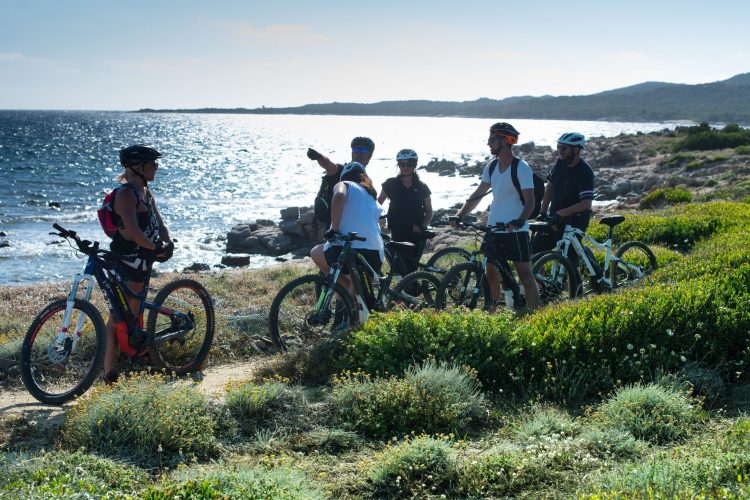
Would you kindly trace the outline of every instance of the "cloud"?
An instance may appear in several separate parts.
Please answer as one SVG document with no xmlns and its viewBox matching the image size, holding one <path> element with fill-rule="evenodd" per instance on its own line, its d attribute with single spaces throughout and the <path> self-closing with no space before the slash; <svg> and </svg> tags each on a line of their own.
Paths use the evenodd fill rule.
<svg viewBox="0 0 750 500">
<path fill-rule="evenodd" d="M 314 32 L 309 26 L 293 24 L 275 24 L 258 27 L 250 25 L 246 23 L 233 23 L 234 30 L 240 37 L 248 39 L 291 43 L 324 41 L 328 39 L 326 35 Z"/>
<path fill-rule="evenodd" d="M 29 58 L 22 54 L 17 52 L 7 53 L 9 52 L 0 52 L 0 61 L 14 61 L 29 60 Z"/>
</svg>

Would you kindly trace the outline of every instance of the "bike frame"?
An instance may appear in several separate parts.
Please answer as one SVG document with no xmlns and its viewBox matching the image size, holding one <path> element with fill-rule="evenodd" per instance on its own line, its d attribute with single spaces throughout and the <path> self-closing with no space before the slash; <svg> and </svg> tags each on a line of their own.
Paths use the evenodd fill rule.
<svg viewBox="0 0 750 500">
<path fill-rule="evenodd" d="M 562 238 L 557 243 L 555 249 L 559 251 L 566 257 L 571 246 L 584 264 L 587 272 L 591 276 L 596 276 L 596 271 L 584 250 L 583 245 L 577 236 L 579 236 L 587 241 L 596 248 L 601 249 L 605 249 L 605 259 L 602 271 L 603 275 L 600 279 L 608 284 L 612 284 L 606 276 L 612 261 L 619 261 L 612 252 L 612 239 L 611 235 L 602 243 L 595 240 L 579 228 L 574 227 L 566 224 Z"/>
</svg>

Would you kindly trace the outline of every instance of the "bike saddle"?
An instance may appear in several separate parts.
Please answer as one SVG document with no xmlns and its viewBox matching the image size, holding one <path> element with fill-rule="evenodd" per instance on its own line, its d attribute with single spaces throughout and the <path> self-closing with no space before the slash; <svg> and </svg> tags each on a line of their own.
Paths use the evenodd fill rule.
<svg viewBox="0 0 750 500">
<path fill-rule="evenodd" d="M 612 228 L 617 225 L 621 223 L 625 220 L 625 217 L 620 215 L 615 215 L 617 216 L 611 216 L 602 218 L 600 221 L 601 224 L 604 224 Z"/>
</svg>

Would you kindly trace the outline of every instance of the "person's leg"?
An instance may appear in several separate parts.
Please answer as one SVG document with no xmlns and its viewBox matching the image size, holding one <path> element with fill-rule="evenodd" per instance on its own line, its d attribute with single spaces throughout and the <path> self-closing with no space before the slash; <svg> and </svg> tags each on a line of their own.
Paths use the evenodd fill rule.
<svg viewBox="0 0 750 500">
<path fill-rule="evenodd" d="M 500 280 L 497 271 L 495 267 L 492 263 L 488 262 L 486 269 L 486 277 L 491 293 L 491 297 L 494 302 L 498 301 L 502 292 L 500 284 Z"/>
<path fill-rule="evenodd" d="M 532 310 L 538 307 L 540 302 L 539 292 L 536 281 L 533 274 L 532 267 L 530 262 L 514 262 L 515 268 L 521 282 L 524 287 L 527 308 Z"/>
</svg>

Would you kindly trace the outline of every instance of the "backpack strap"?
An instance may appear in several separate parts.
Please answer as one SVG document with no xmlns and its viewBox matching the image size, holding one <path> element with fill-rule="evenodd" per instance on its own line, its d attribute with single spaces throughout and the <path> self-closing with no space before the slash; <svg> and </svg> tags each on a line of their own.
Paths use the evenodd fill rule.
<svg viewBox="0 0 750 500">
<path fill-rule="evenodd" d="M 492 176 L 499 162 L 499 159 L 495 158 L 491 163 L 490 166 L 489 171 L 489 175 L 490 181 Z"/>
<path fill-rule="evenodd" d="M 511 166 L 511 179 L 515 188 L 519 194 L 520 200 L 523 204 L 525 202 L 520 185 L 518 178 L 518 167 L 520 160 L 519 158 L 514 156 Z"/>
</svg>

